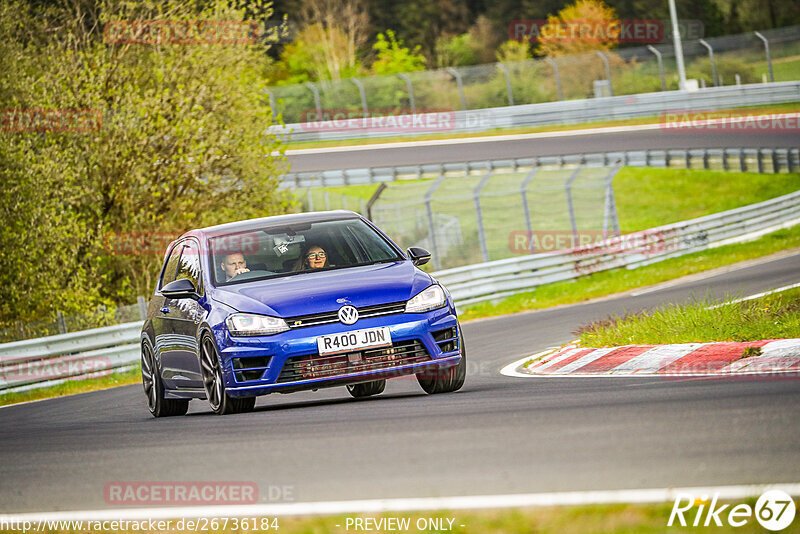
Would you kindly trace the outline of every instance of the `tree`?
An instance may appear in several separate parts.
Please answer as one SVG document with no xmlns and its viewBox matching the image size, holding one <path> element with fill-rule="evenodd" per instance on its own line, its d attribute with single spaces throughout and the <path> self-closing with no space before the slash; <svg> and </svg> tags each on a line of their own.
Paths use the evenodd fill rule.
<svg viewBox="0 0 800 534">
<path fill-rule="evenodd" d="M 378 55 L 373 63 L 372 68 L 375 74 L 392 74 L 424 70 L 426 61 L 425 57 L 419 54 L 420 47 L 419 45 L 412 51 L 408 48 L 403 46 L 403 42 L 396 39 L 395 34 L 392 30 L 387 30 L 386 35 L 388 39 L 382 34 L 378 34 L 376 43 L 372 46 Z"/>
<path fill-rule="evenodd" d="M 276 176 L 284 170 L 278 140 L 264 131 L 274 121 L 262 95 L 267 45 L 259 41 L 137 44 L 105 42 L 103 30 L 123 21 L 169 20 L 197 25 L 202 21 L 243 21 L 244 11 L 232 9 L 225 1 L 208 1 L 202 10 L 191 0 L 129 2 L 118 0 L 74 2 L 66 0 L 53 6 L 33 6 L 17 1 L 0 6 L 0 66 L 13 75 L 0 81 L 2 110 L 84 110 L 98 122 L 84 129 L 27 131 L 0 130 L 0 205 L 4 225 L 0 245 L 13 267 L 0 273 L 0 323 L 52 316 L 53 311 L 80 312 L 100 303 L 132 302 L 136 295 L 151 294 L 166 240 L 188 229 L 244 218 L 281 213 L 293 208 L 291 198 L 277 191 Z M 127 236 L 133 248 L 119 249 L 119 236 Z M 147 240 L 155 240 L 161 249 L 147 249 Z"/>
<path fill-rule="evenodd" d="M 619 39 L 619 22 L 613 9 L 609 7 L 600 0 L 579 0 L 559 11 L 557 15 L 549 15 L 547 24 L 541 28 L 541 33 L 538 38 L 539 44 L 536 50 L 539 54 L 549 56 L 556 56 L 581 53 L 598 50 L 607 50 L 615 46 Z"/>
</svg>

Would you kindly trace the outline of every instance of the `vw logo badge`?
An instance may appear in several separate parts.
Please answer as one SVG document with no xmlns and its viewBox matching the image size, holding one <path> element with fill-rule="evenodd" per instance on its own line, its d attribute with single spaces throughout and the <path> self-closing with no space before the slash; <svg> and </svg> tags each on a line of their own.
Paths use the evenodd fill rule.
<svg viewBox="0 0 800 534">
<path fill-rule="evenodd" d="M 359 316 L 358 311 L 354 306 L 347 305 L 340 308 L 338 312 L 338 317 L 341 323 L 348 325 L 352 325 L 358 320 Z"/>
</svg>

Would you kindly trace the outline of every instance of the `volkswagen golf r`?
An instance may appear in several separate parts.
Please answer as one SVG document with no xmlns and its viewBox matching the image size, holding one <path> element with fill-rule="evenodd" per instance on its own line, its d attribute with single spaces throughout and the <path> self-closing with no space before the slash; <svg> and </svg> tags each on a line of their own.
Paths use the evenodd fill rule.
<svg viewBox="0 0 800 534">
<path fill-rule="evenodd" d="M 427 250 L 412 247 L 405 253 L 368 220 L 353 212 L 335 211 L 277 216 L 232 223 L 187 232 L 169 245 L 141 334 L 142 380 L 150 412 L 157 417 L 186 414 L 190 399 L 207 399 L 213 412 L 220 414 L 252 411 L 257 396 L 344 385 L 354 398 L 382 393 L 386 379 L 413 374 L 426 393 L 452 392 L 462 387 L 466 373 L 466 353 L 452 298 L 444 286 L 417 267 L 431 259 Z"/>
</svg>

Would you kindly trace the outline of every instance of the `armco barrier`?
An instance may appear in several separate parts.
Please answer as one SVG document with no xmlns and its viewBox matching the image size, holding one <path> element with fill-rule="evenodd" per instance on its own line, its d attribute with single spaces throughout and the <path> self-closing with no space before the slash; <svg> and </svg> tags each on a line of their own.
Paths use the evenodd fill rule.
<svg viewBox="0 0 800 534">
<path fill-rule="evenodd" d="M 436 123 L 454 121 L 452 126 L 443 134 L 484 132 L 499 128 L 530 127 L 559 124 L 575 124 L 606 120 L 616 120 L 655 116 L 667 112 L 682 111 L 717 110 L 750 106 L 788 103 L 800 101 L 800 81 L 754 84 L 708 88 L 695 91 L 671 91 L 579 100 L 563 101 L 441 113 L 425 114 Z M 293 141 L 309 141 L 384 138 L 400 135 L 406 136 L 414 133 L 397 129 L 382 128 L 378 131 L 367 128 L 337 128 L 336 123 L 319 123 L 310 129 L 302 123 L 270 127 L 269 131 L 280 136 L 288 136 Z M 396 119 L 401 124 L 413 121 L 410 116 L 403 116 Z"/>
<path fill-rule="evenodd" d="M 544 253 L 445 270 L 432 273 L 436 278 L 447 286 L 459 306 L 509 295 L 548 283 L 576 278 L 586 274 L 619 267 L 633 268 L 727 243 L 744 240 L 766 232 L 800 223 L 800 190 L 790 194 L 763 202 L 711 215 L 609 239 L 604 242 L 553 253 Z M 17 390 L 55 383 L 66 379 L 93 376 L 136 364 L 139 360 L 139 334 L 142 322 L 126 324 L 0 345 L 0 390 Z"/>
<path fill-rule="evenodd" d="M 139 339 L 142 321 L 46 337 L 13 342 L 0 345 L 0 390 L 20 390 L 38 386 L 54 384 L 70 378 L 87 378 L 93 376 L 100 376 L 136 364 L 140 358 Z"/>
<path fill-rule="evenodd" d="M 494 171 L 508 172 L 537 167 L 561 167 L 571 165 L 582 165 L 586 167 L 607 167 L 612 165 L 689 168 L 708 168 L 717 167 L 726 170 L 775 173 L 784 171 L 793 172 L 800 167 L 800 148 L 722 148 L 714 149 L 698 148 L 693 149 L 645 150 L 549 156 L 496 160 L 407 166 L 379 167 L 289 173 L 280 177 L 280 187 L 289 189 L 320 187 L 332 187 L 397 181 L 418 178 L 436 178 L 444 174 L 452 175 Z"/>
</svg>

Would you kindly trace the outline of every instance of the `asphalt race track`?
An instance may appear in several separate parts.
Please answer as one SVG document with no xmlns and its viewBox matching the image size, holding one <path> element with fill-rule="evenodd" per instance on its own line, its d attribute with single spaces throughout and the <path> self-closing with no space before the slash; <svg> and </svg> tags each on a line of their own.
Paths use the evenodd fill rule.
<svg viewBox="0 0 800 534">
<path fill-rule="evenodd" d="M 186 417 L 156 420 L 148 414 L 141 386 L 137 385 L 0 409 L 0 512 L 105 509 L 104 485 L 122 481 L 244 481 L 257 483 L 262 502 L 285 498 L 300 501 L 497 494 L 577 490 L 800 482 L 800 426 L 797 421 L 800 379 L 514 378 L 502 376 L 498 370 L 510 362 L 572 338 L 571 331 L 590 320 L 711 293 L 746 295 L 800 281 L 800 250 L 791 255 L 632 296 L 466 323 L 464 329 L 470 365 L 466 384 L 460 392 L 427 397 L 413 380 L 392 380 L 380 397 L 355 401 L 342 388 L 260 398 L 255 413 L 221 417 L 212 415 L 203 401 L 194 401 Z"/>
<path fill-rule="evenodd" d="M 631 150 L 662 149 L 766 147 L 771 148 L 795 148 L 800 146 L 800 132 L 795 131 L 746 133 L 733 131 L 702 132 L 655 130 L 578 135 L 472 143 L 467 142 L 444 145 L 359 149 L 337 152 L 324 152 L 308 154 L 291 154 L 287 156 L 292 172 L 421 164 L 515 158 Z"/>
</svg>

